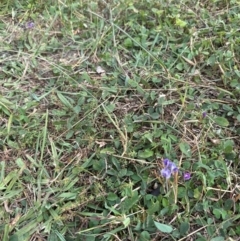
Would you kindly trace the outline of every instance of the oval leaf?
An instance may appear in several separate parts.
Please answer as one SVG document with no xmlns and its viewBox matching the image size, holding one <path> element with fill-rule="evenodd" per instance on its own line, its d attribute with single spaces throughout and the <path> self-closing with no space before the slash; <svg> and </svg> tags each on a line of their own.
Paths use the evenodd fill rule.
<svg viewBox="0 0 240 241">
<path fill-rule="evenodd" d="M 191 149 L 188 143 L 184 142 L 181 142 L 179 145 L 180 149 L 182 153 L 189 157 L 191 156 Z"/>
<path fill-rule="evenodd" d="M 189 223 L 187 222 L 183 222 L 182 224 L 181 222 L 180 229 L 180 233 L 181 235 L 185 235 L 188 231 L 190 227 Z"/>
<path fill-rule="evenodd" d="M 240 122 L 240 113 L 237 117 L 238 122 Z"/>
<path fill-rule="evenodd" d="M 141 231 L 140 237 L 140 241 L 146 241 L 151 240 L 150 233 L 149 235 L 148 231 L 143 231 L 142 233 Z"/>
<path fill-rule="evenodd" d="M 212 237 L 211 241 L 224 241 L 226 239 L 224 237 L 220 236 L 217 237 L 213 238 Z"/>
<path fill-rule="evenodd" d="M 171 233 L 173 230 L 172 226 L 164 224 L 154 221 L 154 223 L 157 229 L 164 233 Z"/>
<path fill-rule="evenodd" d="M 154 154 L 154 152 L 153 151 L 149 149 L 145 149 L 144 151 L 140 151 L 138 152 L 138 156 L 141 158 L 148 158 L 153 156 Z"/>
<path fill-rule="evenodd" d="M 216 123 L 217 124 L 220 126 L 227 127 L 229 124 L 228 120 L 226 118 L 222 117 L 216 117 L 214 120 Z"/>
</svg>

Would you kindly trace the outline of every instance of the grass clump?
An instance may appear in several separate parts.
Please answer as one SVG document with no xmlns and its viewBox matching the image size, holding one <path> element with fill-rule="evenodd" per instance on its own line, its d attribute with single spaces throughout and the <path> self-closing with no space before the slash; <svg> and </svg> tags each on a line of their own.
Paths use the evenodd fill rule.
<svg viewBox="0 0 240 241">
<path fill-rule="evenodd" d="M 209 3 L 183 1 L 136 1 L 132 0 L 110 1 L 6 1 L 2 3 L 1 15 L 0 72 L 0 149 L 1 153 L 0 186 L 1 201 L 0 212 L 0 237 L 2 241 L 29 240 L 96 240 L 198 240 L 237 240 L 240 234 L 239 221 L 240 215 L 239 168 L 240 98 L 238 38 L 239 8 L 237 1 L 217 1 Z"/>
</svg>

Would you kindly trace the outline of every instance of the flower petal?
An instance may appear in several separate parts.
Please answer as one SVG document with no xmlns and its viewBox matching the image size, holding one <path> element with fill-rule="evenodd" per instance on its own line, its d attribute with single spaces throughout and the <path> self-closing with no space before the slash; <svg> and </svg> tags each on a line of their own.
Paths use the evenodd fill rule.
<svg viewBox="0 0 240 241">
<path fill-rule="evenodd" d="M 169 164 L 171 164 L 171 161 L 168 159 L 164 159 L 163 162 L 164 166 L 167 167 L 168 167 Z"/>
<path fill-rule="evenodd" d="M 169 164 L 170 171 L 171 169 L 171 172 L 175 173 L 178 172 L 178 169 L 175 163 L 172 162 L 170 166 Z"/>
<path fill-rule="evenodd" d="M 161 174 L 164 178 L 169 179 L 171 176 L 171 171 L 167 168 L 165 168 L 161 170 Z"/>
<path fill-rule="evenodd" d="M 202 114 L 202 118 L 205 118 L 207 116 L 207 112 L 203 112 Z"/>
<path fill-rule="evenodd" d="M 183 176 L 183 179 L 186 181 L 191 179 L 191 174 L 189 172 L 185 172 Z"/>
<path fill-rule="evenodd" d="M 27 22 L 26 24 L 26 28 L 29 29 L 35 28 L 33 27 L 35 26 L 34 22 Z"/>
</svg>

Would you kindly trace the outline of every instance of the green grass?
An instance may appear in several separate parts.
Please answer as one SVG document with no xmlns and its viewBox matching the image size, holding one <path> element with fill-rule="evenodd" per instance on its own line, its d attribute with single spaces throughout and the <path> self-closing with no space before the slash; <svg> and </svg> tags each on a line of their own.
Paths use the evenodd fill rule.
<svg viewBox="0 0 240 241">
<path fill-rule="evenodd" d="M 0 241 L 30 240 L 67 241 L 108 241 L 186 240 L 207 241 L 240 240 L 240 188 L 239 184 L 240 122 L 240 64 L 239 32 L 240 10 L 239 1 L 180 1 L 130 0 L 96 1 L 92 0 L 34 1 L 17 1 L 5 0 L 1 2 L 0 19 L 0 216 Z M 178 165 L 179 173 L 167 181 L 160 174 L 166 157 Z M 182 175 L 186 172 L 191 173 L 191 179 L 185 182 Z"/>
</svg>

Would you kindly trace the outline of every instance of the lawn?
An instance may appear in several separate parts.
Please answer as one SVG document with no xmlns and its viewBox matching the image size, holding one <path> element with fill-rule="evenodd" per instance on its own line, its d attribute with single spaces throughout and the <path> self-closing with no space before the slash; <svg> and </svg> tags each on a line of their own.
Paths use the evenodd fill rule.
<svg viewBox="0 0 240 241">
<path fill-rule="evenodd" d="M 180 241 L 240 241 L 240 51 L 240 2 L 236 0 L 208 0 L 204 1 L 174 0 L 110 0 L 103 1 L 86 0 L 2 0 L 0 4 L 0 215 L 0 241 L 149 241 L 169 240 Z"/>
</svg>

